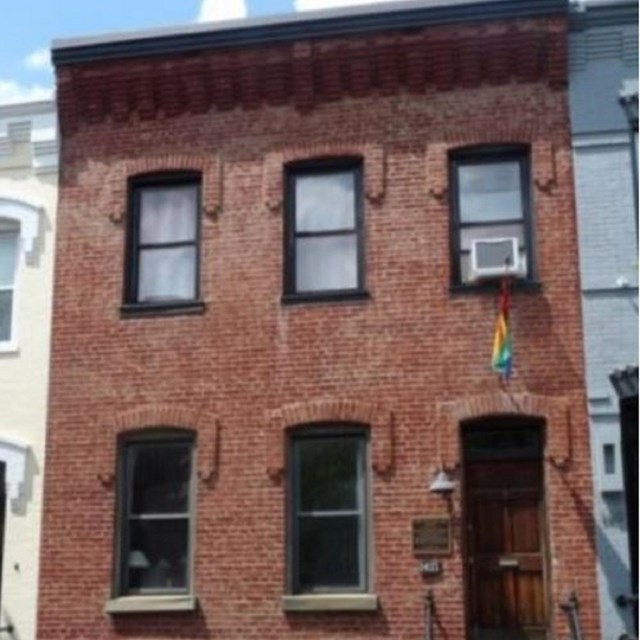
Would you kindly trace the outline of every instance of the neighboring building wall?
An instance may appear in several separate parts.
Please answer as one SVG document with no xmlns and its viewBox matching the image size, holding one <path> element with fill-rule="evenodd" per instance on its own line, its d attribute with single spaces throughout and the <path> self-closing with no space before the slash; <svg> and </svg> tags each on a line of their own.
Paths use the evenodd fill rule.
<svg viewBox="0 0 640 640">
<path fill-rule="evenodd" d="M 437 638 L 460 640 L 465 634 L 460 484 L 450 503 L 427 490 L 442 462 L 460 478 L 460 422 L 484 416 L 523 414 L 546 420 L 545 478 L 549 533 L 549 602 L 554 637 L 568 637 L 569 627 L 559 604 L 575 589 L 586 640 L 599 639 L 589 452 L 565 56 L 566 21 L 560 16 L 536 20 L 447 27 L 252 48 L 59 66 L 58 76 L 63 158 L 57 251 L 46 492 L 38 634 L 42 640 L 128 638 L 315 639 L 424 638 L 424 595 L 430 586 L 435 593 Z M 372 612 L 285 613 L 285 433 L 298 423 L 349 420 L 371 425 L 373 450 L 372 495 L 374 590 L 381 607 Z M 191 427 L 198 437 L 197 526 L 195 557 L 196 612 L 104 613 L 113 593 L 116 438 L 129 430 L 160 425 Z M 537 261 L 541 288 L 514 292 L 512 312 L 517 363 L 508 393 L 488 365 L 497 306 L 496 291 L 450 291 L 448 151 L 465 145 L 530 144 Z M 363 156 L 365 177 L 366 281 L 370 299 L 290 305 L 282 304 L 282 173 L 286 161 L 339 155 Z M 204 174 L 201 287 L 204 312 L 160 317 L 122 317 L 128 177 L 183 168 Z M 425 581 L 411 547 L 413 518 L 453 515 L 453 554 L 442 559 L 443 575 Z M 490 78 L 483 77 L 478 51 L 492 61 Z M 406 52 L 417 51 L 408 74 Z"/>
<path fill-rule="evenodd" d="M 54 102 L 0 106 L 0 222 L 20 223 L 20 231 L 15 288 L 12 339 L 0 344 L 0 462 L 4 463 L 7 486 L 6 523 L 3 554 L 0 626 L 13 625 L 13 639 L 31 640 L 35 637 L 40 531 L 45 444 L 46 407 L 47 399 L 55 218 L 57 199 L 57 123 Z"/>
<path fill-rule="evenodd" d="M 636 2 L 611 3 L 605 7 L 590 2 L 573 16 L 573 28 L 570 38 L 570 93 L 580 251 L 586 362 L 594 478 L 596 524 L 599 560 L 598 569 L 603 638 L 610 640 L 631 629 L 630 611 L 621 609 L 615 603 L 616 596 L 630 593 L 628 548 L 620 451 L 619 402 L 608 376 L 615 370 L 638 362 L 638 248 L 635 222 L 629 125 L 618 99 L 625 80 L 638 80 L 638 15 Z M 605 473 L 604 448 L 607 444 L 615 446 L 614 473 Z"/>
</svg>

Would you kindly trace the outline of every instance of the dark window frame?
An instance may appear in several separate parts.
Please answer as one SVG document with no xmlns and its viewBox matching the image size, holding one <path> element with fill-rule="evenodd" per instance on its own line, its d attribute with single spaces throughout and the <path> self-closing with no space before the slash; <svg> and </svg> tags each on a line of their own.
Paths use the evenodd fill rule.
<svg viewBox="0 0 640 640">
<path fill-rule="evenodd" d="M 461 242 L 461 230 L 469 228 L 482 228 L 512 224 L 521 224 L 523 229 L 524 247 L 527 258 L 527 275 L 513 283 L 519 289 L 538 291 L 540 287 L 537 277 L 536 247 L 533 219 L 531 148 L 527 145 L 517 144 L 515 145 L 487 145 L 468 147 L 450 151 L 448 156 L 450 217 L 449 233 L 450 243 L 450 288 L 452 292 L 463 291 L 495 290 L 500 284 L 496 281 L 475 283 L 462 281 L 460 268 Z M 458 185 L 458 168 L 462 166 L 487 164 L 514 161 L 518 163 L 520 172 L 522 205 L 522 218 L 481 222 L 463 223 L 460 219 L 460 195 Z"/>
<path fill-rule="evenodd" d="M 114 568 L 113 597 L 120 598 L 141 596 L 148 597 L 174 595 L 192 596 L 194 589 L 195 549 L 196 480 L 196 436 L 188 430 L 168 427 L 159 427 L 149 430 L 125 435 L 119 439 L 117 446 L 117 488 L 116 511 L 116 534 L 114 542 Z M 188 520 L 186 584 L 185 589 L 128 589 L 127 584 L 126 560 L 128 556 L 130 531 L 129 503 L 132 495 L 132 486 L 129 476 L 127 451 L 134 447 L 168 446 L 166 445 L 188 445 L 190 450 L 190 470 L 188 508 L 186 518 Z"/>
<path fill-rule="evenodd" d="M 366 425 L 355 423 L 323 423 L 296 426 L 288 435 L 287 452 L 287 470 L 286 503 L 287 525 L 286 541 L 287 591 L 293 595 L 361 594 L 371 593 L 372 569 L 371 551 L 372 547 L 372 503 L 370 469 L 370 433 Z M 342 437 L 358 439 L 362 458 L 360 475 L 356 480 L 362 502 L 361 509 L 358 551 L 360 559 L 360 568 L 359 585 L 351 587 L 320 587 L 303 590 L 300 585 L 299 561 L 298 512 L 297 508 L 299 492 L 298 475 L 298 457 L 296 453 L 296 443 L 306 440 L 334 439 Z"/>
<path fill-rule="evenodd" d="M 122 316 L 156 314 L 171 315 L 178 313 L 203 311 L 204 307 L 201 297 L 201 287 L 202 221 L 202 176 L 199 172 L 187 171 L 172 171 L 135 176 L 128 180 L 128 197 L 127 238 L 125 256 L 124 298 L 121 310 Z M 140 253 L 147 245 L 142 245 L 140 241 L 141 195 L 144 188 L 182 186 L 195 186 L 197 191 L 196 200 L 195 240 L 152 244 L 147 246 L 156 248 L 168 248 L 182 246 L 195 246 L 194 298 L 186 300 L 174 300 L 146 302 L 138 300 Z"/>
<path fill-rule="evenodd" d="M 365 279 L 366 266 L 365 259 L 364 196 L 364 175 L 363 158 L 357 157 L 333 157 L 295 162 L 285 165 L 285 181 L 284 208 L 285 214 L 283 256 L 283 291 L 282 302 L 287 303 L 310 302 L 324 302 L 360 299 L 366 299 L 370 296 L 366 290 Z M 353 230 L 333 230 L 317 232 L 296 232 L 296 213 L 295 190 L 296 178 L 300 176 L 318 176 L 347 171 L 354 173 L 355 223 Z M 342 289 L 311 291 L 296 291 L 296 239 L 304 237 L 323 237 L 356 234 L 357 287 L 350 289 Z"/>
</svg>

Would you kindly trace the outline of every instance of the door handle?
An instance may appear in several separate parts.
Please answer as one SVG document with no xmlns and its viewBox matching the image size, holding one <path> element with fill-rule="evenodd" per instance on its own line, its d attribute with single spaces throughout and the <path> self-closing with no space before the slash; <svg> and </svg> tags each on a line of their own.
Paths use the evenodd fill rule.
<svg viewBox="0 0 640 640">
<path fill-rule="evenodd" d="M 515 558 L 509 557 L 501 557 L 498 562 L 499 567 L 504 569 L 515 568 L 519 567 L 519 560 Z"/>
</svg>

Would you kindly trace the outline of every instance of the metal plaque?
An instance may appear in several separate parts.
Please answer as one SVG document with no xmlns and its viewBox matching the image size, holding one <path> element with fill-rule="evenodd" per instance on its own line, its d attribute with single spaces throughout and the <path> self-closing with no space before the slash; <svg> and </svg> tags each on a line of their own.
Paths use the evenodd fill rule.
<svg viewBox="0 0 640 640">
<path fill-rule="evenodd" d="M 418 519 L 413 521 L 413 549 L 414 555 L 449 555 L 452 549 L 451 530 L 451 520 L 448 516 L 439 518 L 430 518 Z"/>
</svg>

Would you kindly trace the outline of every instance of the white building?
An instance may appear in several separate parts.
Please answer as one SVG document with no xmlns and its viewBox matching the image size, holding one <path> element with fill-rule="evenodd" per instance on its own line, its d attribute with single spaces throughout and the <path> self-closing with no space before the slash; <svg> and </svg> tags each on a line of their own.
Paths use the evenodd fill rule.
<svg viewBox="0 0 640 640">
<path fill-rule="evenodd" d="M 2 569 L 0 591 L 0 637 L 18 640 L 32 640 L 35 636 L 46 418 L 55 218 L 57 198 L 57 124 L 54 102 L 47 101 L 4 106 L 0 106 L 0 560 Z"/>
<path fill-rule="evenodd" d="M 638 56 L 638 0 L 587 0 L 573 4 L 570 40 L 570 99 L 579 240 L 587 383 L 595 497 L 594 503 L 602 634 L 603 640 L 615 640 L 633 628 L 630 606 L 621 607 L 619 598 L 631 594 L 628 534 L 638 530 L 634 514 L 626 517 L 621 440 L 621 405 L 610 375 L 617 371 L 635 371 L 635 384 L 637 388 L 638 340 L 638 242 L 634 194 L 634 161 L 630 123 L 620 102 L 621 93 L 635 92 L 637 102 Z M 637 408 L 631 427 L 637 440 Z"/>
</svg>

